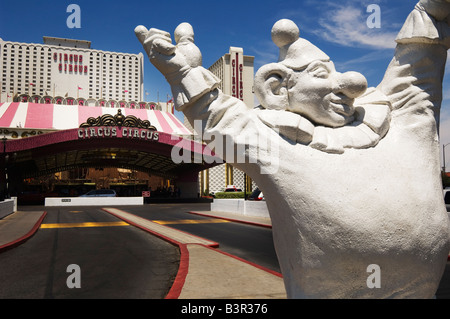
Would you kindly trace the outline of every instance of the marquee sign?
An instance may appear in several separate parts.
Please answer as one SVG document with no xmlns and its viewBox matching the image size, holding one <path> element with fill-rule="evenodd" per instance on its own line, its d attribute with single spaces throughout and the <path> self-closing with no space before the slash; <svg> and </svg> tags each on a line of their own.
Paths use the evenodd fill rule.
<svg viewBox="0 0 450 319">
<path fill-rule="evenodd" d="M 116 115 L 106 114 L 96 118 L 92 117 L 88 118 L 86 122 L 80 125 L 78 132 L 78 139 L 119 137 L 140 139 L 152 141 L 159 141 L 159 134 L 154 126 L 152 126 L 148 120 L 142 120 L 132 115 L 124 116 L 119 108 Z"/>
<path fill-rule="evenodd" d="M 83 65 L 83 56 L 75 54 L 59 53 L 55 52 L 53 55 L 53 59 L 55 63 L 59 63 L 58 68 L 60 72 L 71 73 L 88 74 L 88 69 L 87 65 Z"/>
<path fill-rule="evenodd" d="M 232 96 L 237 98 L 241 100 L 243 100 L 243 65 L 244 64 L 240 63 L 240 58 L 239 53 L 235 52 L 235 58 L 233 58 L 231 62 L 231 67 L 232 77 L 231 79 L 232 83 L 231 88 Z"/>
<path fill-rule="evenodd" d="M 148 129 L 144 129 L 125 127 L 118 127 L 100 126 L 100 127 L 78 128 L 78 139 L 104 138 L 124 138 L 137 139 L 151 141 L 159 141 L 159 132 L 152 130 Z"/>
</svg>

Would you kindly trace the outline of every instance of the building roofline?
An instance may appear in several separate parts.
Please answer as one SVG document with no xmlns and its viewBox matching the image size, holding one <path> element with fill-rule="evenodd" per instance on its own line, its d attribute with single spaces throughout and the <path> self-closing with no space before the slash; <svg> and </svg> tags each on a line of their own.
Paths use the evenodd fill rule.
<svg viewBox="0 0 450 319">
<path fill-rule="evenodd" d="M 25 45 L 30 46 L 47 47 L 57 49 L 65 48 L 66 49 L 76 51 L 86 51 L 92 53 L 114 54 L 121 55 L 126 55 L 130 56 L 141 57 L 142 59 L 143 55 L 142 52 L 136 53 L 117 52 L 113 51 L 108 51 L 89 48 L 84 48 L 64 47 L 53 45 L 45 44 L 41 43 L 21 42 L 12 41 L 0 39 L 0 44 L 10 44 Z"/>
<path fill-rule="evenodd" d="M 70 43 L 78 43 L 87 45 L 87 49 L 91 49 L 91 41 L 83 40 L 72 39 L 55 37 L 45 36 L 42 37 L 45 45 L 47 40 L 57 40 L 62 42 L 62 41 Z"/>
</svg>

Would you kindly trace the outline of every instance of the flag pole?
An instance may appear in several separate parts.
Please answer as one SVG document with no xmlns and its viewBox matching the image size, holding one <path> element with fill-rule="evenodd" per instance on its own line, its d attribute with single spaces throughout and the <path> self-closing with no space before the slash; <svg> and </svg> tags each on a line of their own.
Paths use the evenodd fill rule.
<svg viewBox="0 0 450 319">
<path fill-rule="evenodd" d="M 29 82 L 29 92 L 28 93 L 30 99 L 31 97 L 31 86 L 35 86 L 36 85 L 32 82 Z M 27 102 L 29 102 L 28 99 Z"/>
</svg>

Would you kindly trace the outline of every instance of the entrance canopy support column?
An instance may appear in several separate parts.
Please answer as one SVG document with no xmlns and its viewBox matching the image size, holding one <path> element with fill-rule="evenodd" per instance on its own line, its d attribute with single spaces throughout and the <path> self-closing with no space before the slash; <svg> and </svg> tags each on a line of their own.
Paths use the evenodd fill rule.
<svg viewBox="0 0 450 319">
<path fill-rule="evenodd" d="M 177 179 L 176 178 L 175 183 L 180 190 L 180 198 L 197 198 L 199 195 L 199 184 L 198 175 L 199 175 L 198 171 L 193 171 L 195 172 L 189 172 L 185 174 L 184 174 Z"/>
</svg>

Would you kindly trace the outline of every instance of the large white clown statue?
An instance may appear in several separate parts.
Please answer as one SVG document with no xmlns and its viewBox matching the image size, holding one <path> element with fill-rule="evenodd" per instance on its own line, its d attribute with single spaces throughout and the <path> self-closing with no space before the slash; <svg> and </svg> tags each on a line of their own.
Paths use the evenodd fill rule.
<svg viewBox="0 0 450 319">
<path fill-rule="evenodd" d="M 218 89 L 219 79 L 201 66 L 201 53 L 194 43 L 194 31 L 188 23 L 182 23 L 175 31 L 175 45 L 167 32 L 138 26 L 135 32 L 154 66 L 165 76 L 172 89 L 176 108 L 184 113 L 191 123 L 201 121 L 204 136 L 222 137 L 244 152 L 244 160 L 230 162 L 251 176 L 264 193 L 273 226 L 274 243 L 289 298 L 432 298 L 435 294 L 444 270 L 450 247 L 450 224 L 444 203 L 440 173 L 438 127 L 442 93 L 442 85 L 448 46 L 450 4 L 448 0 L 421 0 L 411 12 L 397 37 L 395 55 L 378 87 L 368 89 L 365 77 L 357 72 L 339 73 L 327 54 L 300 36 L 299 30 L 294 22 L 284 19 L 277 22 L 272 29 L 272 39 L 280 49 L 279 61 L 261 67 L 255 75 L 255 93 L 262 105 L 253 109 Z M 381 281 L 377 287 L 370 286 L 368 279 L 372 265 L 376 265 Z"/>
</svg>

